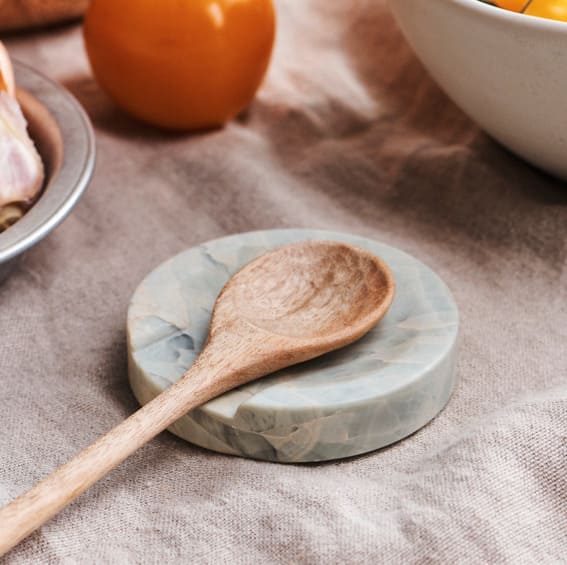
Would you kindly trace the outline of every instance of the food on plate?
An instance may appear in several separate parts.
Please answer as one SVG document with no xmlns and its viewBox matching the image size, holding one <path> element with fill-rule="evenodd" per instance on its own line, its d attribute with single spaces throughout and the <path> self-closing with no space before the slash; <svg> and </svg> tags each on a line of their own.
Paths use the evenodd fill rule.
<svg viewBox="0 0 567 565">
<path fill-rule="evenodd" d="M 14 97 L 15 91 L 15 84 L 14 75 L 10 59 L 7 51 L 3 44 L 0 41 L 0 91 L 5 91 Z"/>
<path fill-rule="evenodd" d="M 567 0 L 494 0 L 494 4 L 502 8 L 513 11 L 549 19 L 567 21 Z"/>
<path fill-rule="evenodd" d="M 165 128 L 188 130 L 219 126 L 234 117 L 250 103 L 265 74 L 270 60 L 275 32 L 275 16 L 272 0 L 162 0 L 158 1 L 136 0 L 93 0 L 86 14 L 84 30 L 86 48 L 95 76 L 102 87 L 118 105 L 139 119 Z"/>
<path fill-rule="evenodd" d="M 5 230 L 23 216 L 41 190 L 44 178 L 44 170 L 42 162 L 33 142 L 27 133 L 27 123 L 15 96 L 15 84 L 13 70 L 9 56 L 4 46 L 0 42 L 0 232 Z"/>
</svg>

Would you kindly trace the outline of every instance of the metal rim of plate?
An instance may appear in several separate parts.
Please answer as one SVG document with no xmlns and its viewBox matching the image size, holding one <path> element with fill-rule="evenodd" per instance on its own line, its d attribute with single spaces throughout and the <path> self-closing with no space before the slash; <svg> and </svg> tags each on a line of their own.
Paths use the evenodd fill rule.
<svg viewBox="0 0 567 565">
<path fill-rule="evenodd" d="M 389 264 L 396 280 L 397 290 L 391 309 L 379 325 L 360 341 L 344 349 L 274 374 L 229 392 L 188 413 L 170 428 L 173 433 L 199 446 L 223 453 L 263 460 L 291 463 L 312 462 L 338 459 L 376 450 L 403 439 L 425 425 L 441 411 L 449 399 L 454 386 L 459 319 L 457 306 L 446 284 L 424 264 L 402 251 L 372 240 L 343 233 L 298 229 L 255 232 L 227 236 L 190 249 L 168 260 L 149 274 L 133 294 L 128 313 L 128 363 L 130 384 L 139 402 L 144 405 L 179 378 L 195 359 L 204 344 L 212 307 L 219 291 L 233 273 L 250 260 L 275 247 L 296 241 L 317 239 L 338 240 L 362 247 L 380 256 Z"/>
<path fill-rule="evenodd" d="M 19 255 L 43 239 L 64 220 L 76 205 L 86 189 L 93 174 L 96 153 L 94 133 L 89 118 L 78 101 L 63 87 L 29 66 L 18 61 L 13 61 L 18 86 L 41 102 L 57 123 L 63 142 L 63 160 L 59 172 L 44 189 L 43 194 L 24 217 L 0 235 L 0 265 Z"/>
</svg>

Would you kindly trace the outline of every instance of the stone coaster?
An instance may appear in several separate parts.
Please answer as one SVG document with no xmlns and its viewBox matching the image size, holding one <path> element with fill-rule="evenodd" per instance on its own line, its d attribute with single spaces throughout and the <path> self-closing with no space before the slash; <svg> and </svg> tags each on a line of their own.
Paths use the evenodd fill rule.
<svg viewBox="0 0 567 565">
<path fill-rule="evenodd" d="M 341 233 L 307 230 L 276 230 L 233 235 L 192 248 L 168 260 L 147 276 L 134 293 L 128 312 L 127 330 L 130 384 L 139 402 L 144 405 L 182 376 L 203 347 L 215 298 L 231 275 L 249 261 L 275 247 L 302 240 L 322 239 L 343 241 L 371 251 L 389 263 L 397 285 L 394 301 L 388 314 L 369 334 L 356 343 L 341 350 L 274 374 L 229 392 L 190 412 L 170 428 L 173 433 L 197 445 L 223 453 L 279 462 L 314 462 L 348 457 L 381 448 L 412 434 L 440 412 L 449 399 L 455 380 L 456 345 L 458 330 L 458 310 L 449 290 L 438 276 L 416 259 L 399 250 L 371 240 Z"/>
</svg>

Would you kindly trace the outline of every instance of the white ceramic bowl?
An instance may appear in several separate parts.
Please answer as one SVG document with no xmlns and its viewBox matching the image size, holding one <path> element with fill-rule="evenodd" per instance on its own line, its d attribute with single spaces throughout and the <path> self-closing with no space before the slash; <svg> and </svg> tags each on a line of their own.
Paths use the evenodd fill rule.
<svg viewBox="0 0 567 565">
<path fill-rule="evenodd" d="M 567 23 L 543 19 L 511 12 L 474 0 L 390 0 L 390 6 L 404 34 L 427 69 L 449 96 L 474 120 L 493 137 L 526 160 L 557 176 L 567 179 L 567 113 L 564 108 L 567 97 Z"/>
</svg>

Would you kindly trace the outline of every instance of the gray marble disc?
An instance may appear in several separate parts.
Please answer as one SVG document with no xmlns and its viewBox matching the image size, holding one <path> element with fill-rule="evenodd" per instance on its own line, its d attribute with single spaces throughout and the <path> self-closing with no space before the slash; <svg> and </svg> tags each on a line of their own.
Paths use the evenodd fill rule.
<svg viewBox="0 0 567 565">
<path fill-rule="evenodd" d="M 456 345 L 458 330 L 458 310 L 449 290 L 438 276 L 416 259 L 401 251 L 372 240 L 340 233 L 308 230 L 275 230 L 233 235 L 192 248 L 168 260 L 147 276 L 134 293 L 128 312 L 127 330 L 128 338 L 129 376 L 134 395 L 144 405 L 178 379 L 193 362 L 204 344 L 213 305 L 220 290 L 235 271 L 260 254 L 286 243 L 310 239 L 330 239 L 351 243 L 375 253 L 388 263 L 394 275 L 397 287 L 394 302 L 386 317 L 362 340 L 344 349 L 272 375 L 229 392 L 190 412 L 170 428 L 173 433 L 197 445 L 224 453 L 279 462 L 313 462 L 347 457 L 381 448 L 412 434 L 439 413 L 449 399 L 455 380 Z"/>
</svg>

